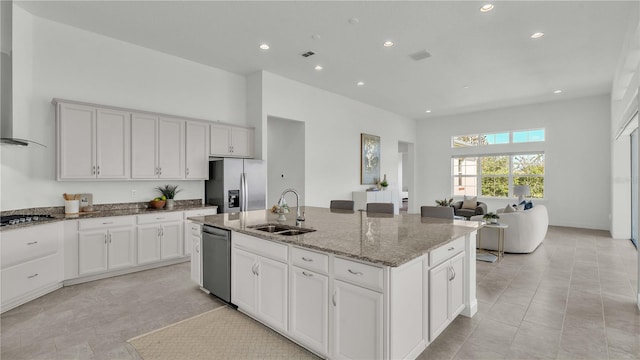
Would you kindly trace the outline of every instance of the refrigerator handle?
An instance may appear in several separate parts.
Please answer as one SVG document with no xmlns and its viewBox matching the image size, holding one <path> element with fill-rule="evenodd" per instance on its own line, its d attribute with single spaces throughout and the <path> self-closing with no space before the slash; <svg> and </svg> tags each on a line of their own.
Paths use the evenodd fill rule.
<svg viewBox="0 0 640 360">
<path fill-rule="evenodd" d="M 241 173 L 240 182 L 240 211 L 246 211 L 246 203 L 245 205 L 246 197 L 246 184 L 245 173 Z"/>
<path fill-rule="evenodd" d="M 244 187 L 244 210 L 247 211 L 249 210 L 249 200 L 248 185 L 246 177 L 246 173 L 243 173 Z"/>
</svg>

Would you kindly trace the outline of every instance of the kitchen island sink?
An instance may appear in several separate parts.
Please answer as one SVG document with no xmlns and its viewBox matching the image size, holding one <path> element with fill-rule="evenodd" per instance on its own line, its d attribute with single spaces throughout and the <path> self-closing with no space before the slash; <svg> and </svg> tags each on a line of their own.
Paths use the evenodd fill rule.
<svg viewBox="0 0 640 360">
<path fill-rule="evenodd" d="M 249 228 L 259 231 L 261 231 L 279 235 L 288 236 L 300 235 L 303 234 L 316 231 L 315 229 L 303 228 L 301 227 L 285 226 L 278 224 L 262 224 L 260 225 L 250 226 Z"/>
</svg>

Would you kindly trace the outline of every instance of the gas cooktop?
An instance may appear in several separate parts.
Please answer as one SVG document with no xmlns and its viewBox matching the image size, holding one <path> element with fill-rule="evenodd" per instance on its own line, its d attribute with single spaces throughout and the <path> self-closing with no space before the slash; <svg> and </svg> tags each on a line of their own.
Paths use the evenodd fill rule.
<svg viewBox="0 0 640 360">
<path fill-rule="evenodd" d="M 0 216 L 0 226 L 16 225 L 17 224 L 31 222 L 41 221 L 45 220 L 54 219 L 54 217 L 50 215 L 42 215 L 38 214 L 34 215 L 29 215 L 18 214 L 14 215 Z"/>
</svg>

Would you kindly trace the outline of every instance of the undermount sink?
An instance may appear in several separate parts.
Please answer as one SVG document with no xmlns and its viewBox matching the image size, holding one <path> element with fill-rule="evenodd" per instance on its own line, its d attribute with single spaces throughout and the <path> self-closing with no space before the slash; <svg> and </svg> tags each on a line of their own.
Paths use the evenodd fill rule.
<svg viewBox="0 0 640 360">
<path fill-rule="evenodd" d="M 288 226 L 269 224 L 264 224 L 262 225 L 258 225 L 249 227 L 254 230 L 266 232 L 271 233 L 278 235 L 289 236 L 293 236 L 316 231 L 315 229 L 311 229 L 299 227 Z"/>
</svg>

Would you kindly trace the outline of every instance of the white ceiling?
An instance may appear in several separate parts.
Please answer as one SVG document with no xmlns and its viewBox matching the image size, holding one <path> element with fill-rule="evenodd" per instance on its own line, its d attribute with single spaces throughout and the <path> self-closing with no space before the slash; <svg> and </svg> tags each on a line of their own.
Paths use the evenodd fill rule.
<svg viewBox="0 0 640 360">
<path fill-rule="evenodd" d="M 481 1 L 227 1 L 68 1 L 29 1 L 16 3 L 35 15 L 235 73 L 246 74 L 263 70 L 320 88 L 412 118 L 423 119 L 450 114 L 611 92 L 612 79 L 632 11 L 639 12 L 638 0 L 632 1 L 494 1 L 494 11 L 480 13 Z M 408 55 L 426 49 L 432 56 L 426 60 L 414 61 Z M 533 40 L 529 36 L 536 31 L 545 32 L 545 37 Z M 305 59 L 299 55 L 310 49 L 317 54 Z M 388 49 L 381 46 L 385 40 L 392 40 L 396 45 Z M 257 47 L 264 41 L 272 47 L 266 52 Z M 313 69 L 318 63 L 325 67 L 321 72 Z M 552 94 L 555 89 L 563 89 L 563 94 Z M 363 87 L 355 86 L 358 81 L 366 82 Z M 351 18 L 358 18 L 357 24 L 349 23 Z"/>
</svg>

